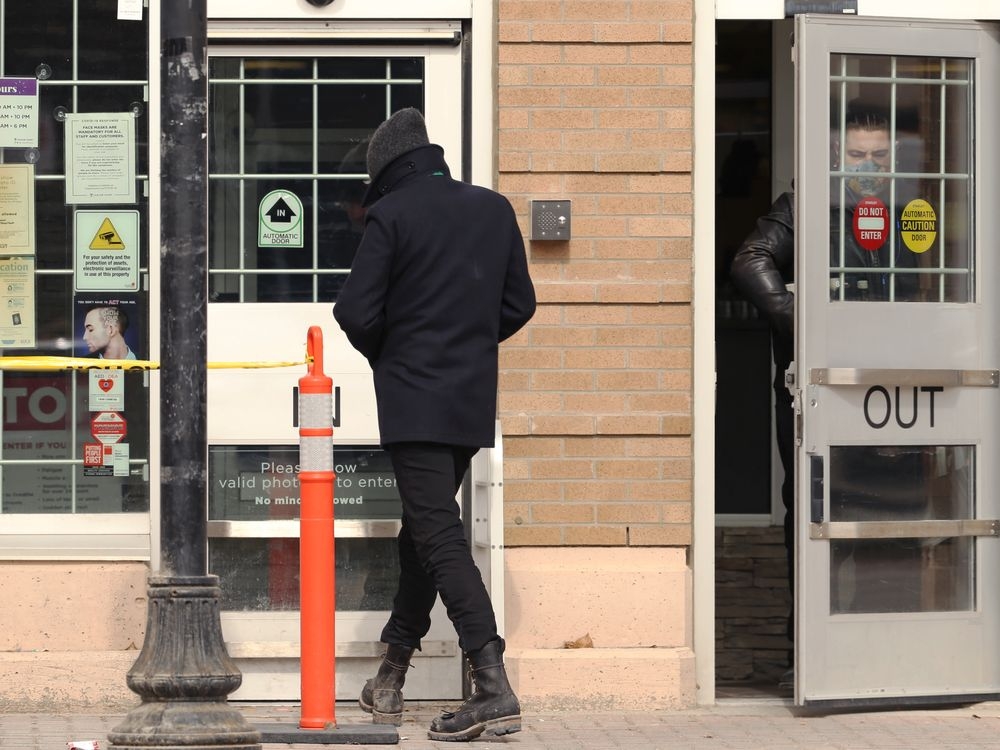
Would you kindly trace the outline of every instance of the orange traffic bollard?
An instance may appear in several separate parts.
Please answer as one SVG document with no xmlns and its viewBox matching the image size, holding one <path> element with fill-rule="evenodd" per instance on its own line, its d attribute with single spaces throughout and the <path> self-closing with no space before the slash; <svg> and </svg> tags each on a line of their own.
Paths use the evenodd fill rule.
<svg viewBox="0 0 1000 750">
<path fill-rule="evenodd" d="M 332 379 L 323 373 L 323 354 L 322 331 L 317 325 L 308 329 L 307 348 L 310 372 L 299 380 L 300 489 L 301 493 L 300 520 L 301 712 L 299 725 L 300 729 L 323 729 L 335 724 L 335 624 L 334 473 L 332 441 Z"/>
</svg>

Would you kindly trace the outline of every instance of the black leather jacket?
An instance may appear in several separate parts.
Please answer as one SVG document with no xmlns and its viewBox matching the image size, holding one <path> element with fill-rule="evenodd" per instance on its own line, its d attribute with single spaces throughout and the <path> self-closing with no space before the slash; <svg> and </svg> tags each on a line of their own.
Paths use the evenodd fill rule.
<svg viewBox="0 0 1000 750">
<path fill-rule="evenodd" d="M 784 385 L 784 375 L 793 358 L 794 295 L 785 285 L 794 280 L 794 198 L 791 192 L 780 195 L 767 214 L 758 218 L 755 226 L 736 253 L 731 266 L 730 275 L 736 287 L 770 323 L 772 335 L 772 353 L 775 365 L 773 386 L 780 405 L 790 405 L 790 397 Z"/>
<path fill-rule="evenodd" d="M 730 275 L 736 287 L 771 324 L 774 346 L 774 357 L 780 376 L 792 358 L 794 311 L 794 294 L 786 289 L 786 284 L 794 281 L 794 195 L 788 191 L 777 198 L 767 215 L 758 218 L 755 226 L 736 253 L 730 269 Z M 846 230 L 843 238 L 846 267 L 867 269 L 835 275 L 830 282 L 838 284 L 831 293 L 834 299 L 849 301 L 884 301 L 889 298 L 890 242 L 874 251 L 861 249 L 851 231 Z M 894 282 L 895 300 L 900 301 L 916 300 L 919 291 L 916 276 L 904 273 L 896 275 Z M 831 209 L 829 247 L 838 248 L 841 242 L 841 225 L 850 226 L 853 218 L 853 201 L 843 217 L 838 210 Z M 915 264 L 915 255 L 904 248 L 897 234 L 895 241 L 894 269 L 912 268 Z"/>
<path fill-rule="evenodd" d="M 794 296 L 785 286 L 794 280 L 794 198 L 791 192 L 780 195 L 767 214 L 757 219 L 756 225 L 736 253 L 731 266 L 730 275 L 736 287 L 770 323 L 777 338 L 787 339 L 790 348 L 793 330 Z"/>
</svg>

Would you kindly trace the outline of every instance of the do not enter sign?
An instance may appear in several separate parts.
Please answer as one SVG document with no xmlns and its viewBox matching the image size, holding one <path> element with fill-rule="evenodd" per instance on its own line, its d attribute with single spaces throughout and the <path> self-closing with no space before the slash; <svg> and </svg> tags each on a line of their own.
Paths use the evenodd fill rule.
<svg viewBox="0 0 1000 750">
<path fill-rule="evenodd" d="M 866 197 L 857 204 L 853 217 L 853 234 L 859 245 L 866 250 L 876 251 L 886 242 L 889 229 L 888 213 L 885 204 L 876 197 Z"/>
<path fill-rule="evenodd" d="M 126 420 L 117 412 L 102 412 L 95 415 L 91 421 L 91 430 L 93 435 L 101 444 L 113 444 L 121 442 L 126 433 Z"/>
</svg>

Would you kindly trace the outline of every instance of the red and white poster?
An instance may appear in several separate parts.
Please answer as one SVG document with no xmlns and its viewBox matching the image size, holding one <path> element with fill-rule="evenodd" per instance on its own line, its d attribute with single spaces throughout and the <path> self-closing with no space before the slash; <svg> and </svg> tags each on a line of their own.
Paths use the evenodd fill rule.
<svg viewBox="0 0 1000 750">
<path fill-rule="evenodd" d="M 123 440 L 127 432 L 125 419 L 117 412 L 100 412 L 91 419 L 91 433 L 100 443 L 107 444 L 119 443 Z"/>
</svg>

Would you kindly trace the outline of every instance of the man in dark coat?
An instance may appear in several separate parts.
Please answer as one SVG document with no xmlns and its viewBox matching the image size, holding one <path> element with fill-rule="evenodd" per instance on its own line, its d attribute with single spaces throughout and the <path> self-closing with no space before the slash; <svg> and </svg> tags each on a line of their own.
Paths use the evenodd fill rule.
<svg viewBox="0 0 1000 750">
<path fill-rule="evenodd" d="M 536 308 L 522 237 L 511 203 L 495 192 L 452 179 L 440 146 L 429 143 L 424 121 L 417 109 L 403 109 L 382 124 L 373 135 L 366 156 L 371 181 L 364 202 L 367 207 L 364 235 L 333 314 L 353 346 L 368 359 L 373 371 L 381 442 L 390 454 L 402 502 L 402 527 L 398 538 L 401 572 L 391 614 L 380 639 L 387 646 L 377 676 L 365 685 L 360 702 L 377 723 L 400 724 L 402 713 L 401 689 L 412 653 L 429 630 L 430 612 L 439 592 L 473 671 L 476 692 L 456 713 L 445 713 L 431 724 L 431 739 L 468 740 L 483 734 L 506 734 L 520 730 L 520 707 L 507 679 L 492 604 L 468 546 L 455 497 L 472 458 L 479 448 L 493 446 L 497 396 L 498 344 L 525 326 Z"/>
</svg>

